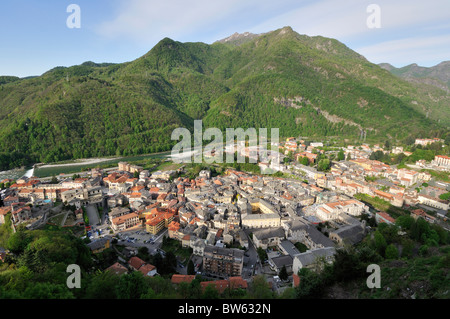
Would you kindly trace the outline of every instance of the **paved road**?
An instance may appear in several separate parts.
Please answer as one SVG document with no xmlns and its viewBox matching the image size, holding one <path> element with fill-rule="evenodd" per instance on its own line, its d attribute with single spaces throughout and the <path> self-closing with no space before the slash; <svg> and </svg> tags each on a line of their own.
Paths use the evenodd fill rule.
<svg viewBox="0 0 450 319">
<path fill-rule="evenodd" d="M 97 207 L 94 205 L 89 205 L 86 207 L 86 211 L 89 219 L 89 224 L 92 226 L 94 226 L 100 223 Z"/>
<path fill-rule="evenodd" d="M 119 240 L 118 244 L 122 244 L 127 246 L 140 248 L 144 246 L 148 248 L 150 254 L 156 254 L 158 249 L 161 247 L 163 236 L 169 231 L 166 229 L 160 233 L 155 236 L 151 234 L 147 234 L 143 228 L 129 231 L 120 232 L 119 237 L 123 240 Z M 129 242 L 123 239 L 127 236 L 135 238 L 137 242 Z M 148 243 L 144 243 L 144 241 L 152 239 L 150 238 L 154 237 L 154 244 Z"/>
<path fill-rule="evenodd" d="M 244 261 L 247 265 L 243 267 L 242 273 L 242 277 L 245 279 L 252 277 L 254 275 L 256 275 L 261 272 L 261 266 L 257 252 L 253 242 L 250 237 L 248 237 L 249 243 L 249 247 L 247 251 L 245 252 L 244 257 Z M 250 229 L 247 229 L 243 231 L 247 234 L 247 236 L 254 230 Z"/>
</svg>

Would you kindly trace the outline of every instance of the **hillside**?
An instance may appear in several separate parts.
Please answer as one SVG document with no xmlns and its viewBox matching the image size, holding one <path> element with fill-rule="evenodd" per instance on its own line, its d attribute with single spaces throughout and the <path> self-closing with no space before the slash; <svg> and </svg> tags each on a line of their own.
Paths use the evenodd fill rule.
<svg viewBox="0 0 450 319">
<path fill-rule="evenodd" d="M 450 61 L 444 61 L 435 66 L 431 67 L 423 67 L 416 64 L 411 64 L 401 68 L 397 68 L 393 66 L 388 63 L 379 64 L 379 66 L 389 71 L 393 74 L 405 79 L 411 82 L 418 83 L 422 83 L 435 86 L 450 93 Z"/>
<path fill-rule="evenodd" d="M 301 35 L 287 27 L 264 34 L 235 35 L 210 45 L 203 43 L 183 43 L 164 38 L 145 55 L 133 61 L 121 64 L 99 64 L 88 62 L 72 67 L 57 67 L 38 77 L 23 79 L 8 77 L 0 77 L 0 170 L 35 162 L 48 162 L 76 158 L 113 155 L 130 155 L 169 150 L 176 143 L 170 139 L 172 130 L 177 127 L 192 129 L 194 119 L 202 119 L 204 127 L 231 127 L 280 128 L 280 136 L 337 136 L 357 138 L 362 130 L 366 130 L 368 139 L 384 141 L 388 138 L 401 141 L 408 136 L 443 135 L 450 123 L 449 94 L 433 86 L 413 84 L 398 78 L 386 70 L 370 62 L 335 39 Z"/>
</svg>

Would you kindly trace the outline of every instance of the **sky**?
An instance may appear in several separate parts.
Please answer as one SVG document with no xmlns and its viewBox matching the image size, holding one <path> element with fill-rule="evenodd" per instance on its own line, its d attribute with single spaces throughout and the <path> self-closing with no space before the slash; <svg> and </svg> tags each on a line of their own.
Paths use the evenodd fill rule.
<svg viewBox="0 0 450 319">
<path fill-rule="evenodd" d="M 0 2 L 0 75 L 10 75 L 22 77 L 40 75 L 57 66 L 72 66 L 88 61 L 118 63 L 131 61 L 143 55 L 165 37 L 182 42 L 204 42 L 210 44 L 238 32 L 263 33 L 289 26 L 296 32 L 310 36 L 319 35 L 336 39 L 367 58 L 372 63 L 387 62 L 399 68 L 413 63 L 428 67 L 450 60 L 450 0 L 277 0 L 77 0 L 15 0 Z"/>
</svg>

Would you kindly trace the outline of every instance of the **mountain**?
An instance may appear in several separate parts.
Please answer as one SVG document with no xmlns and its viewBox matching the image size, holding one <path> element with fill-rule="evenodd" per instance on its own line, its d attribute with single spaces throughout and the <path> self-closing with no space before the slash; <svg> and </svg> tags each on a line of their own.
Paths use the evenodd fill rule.
<svg viewBox="0 0 450 319">
<path fill-rule="evenodd" d="M 281 137 L 294 136 L 322 137 L 329 136 L 357 139 L 362 131 L 366 131 L 368 141 L 401 140 L 409 136 L 443 135 L 450 124 L 449 94 L 431 85 L 410 83 L 377 66 L 336 40 L 319 36 L 311 37 L 294 32 L 290 26 L 260 35 L 238 34 L 210 45 L 203 43 L 181 43 L 168 38 L 162 40 L 143 56 L 127 63 L 115 64 L 89 62 L 70 67 L 56 67 L 40 76 L 27 79 L 5 78 L 0 85 L 0 170 L 32 162 L 47 162 L 75 158 L 114 155 L 131 155 L 169 150 L 177 142 L 171 140 L 171 132 L 178 127 L 193 128 L 194 119 L 203 119 L 203 127 L 234 128 L 279 128 Z"/>
<path fill-rule="evenodd" d="M 422 83 L 435 86 L 450 93 L 450 61 L 444 61 L 435 66 L 431 67 L 425 67 L 419 66 L 414 63 L 401 68 L 397 68 L 393 66 L 388 63 L 383 63 L 379 64 L 379 66 L 391 72 L 391 73 L 407 80 L 414 83 Z"/>
<path fill-rule="evenodd" d="M 215 43 L 229 44 L 233 46 L 238 46 L 245 43 L 250 41 L 253 39 L 258 37 L 262 35 L 263 34 L 254 34 L 249 32 L 245 32 L 241 34 L 240 34 L 236 32 L 232 35 L 228 37 L 218 41 Z"/>
</svg>

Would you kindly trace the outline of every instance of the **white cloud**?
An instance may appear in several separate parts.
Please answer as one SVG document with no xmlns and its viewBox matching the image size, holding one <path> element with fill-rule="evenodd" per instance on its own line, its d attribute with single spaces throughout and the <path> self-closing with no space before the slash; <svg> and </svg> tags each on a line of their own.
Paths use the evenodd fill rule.
<svg viewBox="0 0 450 319">
<path fill-rule="evenodd" d="M 398 67 L 413 63 L 417 63 L 423 66 L 431 66 L 436 64 L 439 62 L 450 59 L 449 53 L 450 51 L 450 35 L 439 35 L 441 36 L 427 37 L 413 37 L 397 40 L 393 40 L 358 48 L 356 48 L 356 51 L 364 56 L 371 62 L 376 63 L 388 62 Z"/>
<path fill-rule="evenodd" d="M 358 0 L 350 0 L 343 2 L 338 2 L 330 0 L 316 2 L 294 9 L 289 12 L 272 18 L 259 24 L 252 29 L 254 32 L 271 30 L 288 25 L 301 34 L 306 34 L 312 36 L 319 35 L 336 38 L 341 38 L 351 36 L 366 31 L 366 7 Z"/>
<path fill-rule="evenodd" d="M 328 0 L 313 1 L 309 0 L 247 0 L 243 1 L 235 0 L 129 0 L 123 2 L 116 16 L 98 26 L 97 32 L 104 37 L 114 40 L 130 40 L 142 47 L 150 47 L 165 36 L 180 41 L 195 41 L 212 42 L 235 32 L 249 31 L 256 33 L 266 32 L 286 26 L 290 26 L 299 33 L 312 36 L 319 35 L 338 39 L 367 57 L 371 61 L 397 63 L 403 58 L 410 57 L 415 61 L 431 61 L 434 57 L 441 60 L 450 59 L 448 47 L 435 41 L 436 33 L 445 31 L 450 20 L 450 0 L 440 0 L 415 1 L 407 0 L 348 0 L 344 1 Z M 381 9 L 381 29 L 370 29 L 367 25 L 367 19 L 370 14 L 366 10 L 370 4 L 377 4 Z M 449 40 L 445 37 L 441 40 Z"/>
<path fill-rule="evenodd" d="M 113 20 L 102 23 L 97 29 L 99 34 L 112 39 L 125 37 L 130 38 L 144 45 L 148 45 L 165 37 L 180 38 L 199 31 L 203 28 L 208 28 L 218 21 L 231 15 L 232 13 L 242 1 L 236 0 L 221 1 L 193 0 L 189 1 L 181 0 L 150 1 L 144 0 L 130 0 L 125 2 L 120 9 L 118 15 Z"/>
</svg>

